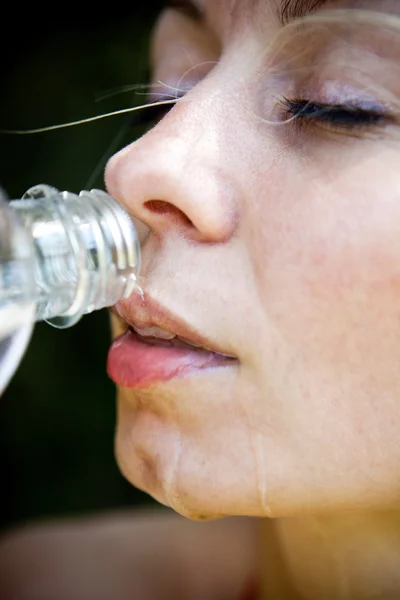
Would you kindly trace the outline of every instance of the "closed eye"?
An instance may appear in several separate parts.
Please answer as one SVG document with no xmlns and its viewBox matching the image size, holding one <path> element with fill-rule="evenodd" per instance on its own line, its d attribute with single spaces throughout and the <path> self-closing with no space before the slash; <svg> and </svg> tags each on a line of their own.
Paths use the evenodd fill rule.
<svg viewBox="0 0 400 600">
<path fill-rule="evenodd" d="M 295 120 L 299 123 L 305 124 L 309 123 L 322 124 L 333 128 L 350 130 L 377 126 L 387 124 L 390 118 L 383 110 L 378 107 L 364 107 L 355 105 L 337 104 L 327 104 L 311 101 L 307 99 L 293 99 L 283 98 L 281 102 L 288 120 Z"/>
</svg>

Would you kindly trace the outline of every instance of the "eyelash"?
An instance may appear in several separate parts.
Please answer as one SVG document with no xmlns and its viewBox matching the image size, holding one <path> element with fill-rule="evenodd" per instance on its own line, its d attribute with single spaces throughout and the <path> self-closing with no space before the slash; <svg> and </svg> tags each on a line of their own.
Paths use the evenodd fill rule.
<svg viewBox="0 0 400 600">
<path fill-rule="evenodd" d="M 301 127 L 314 124 L 335 130 L 344 130 L 349 131 L 356 130 L 369 129 L 386 124 L 388 120 L 387 116 L 379 109 L 365 108 L 349 105 L 319 103 L 304 99 L 289 99 L 284 97 L 279 101 L 288 119 L 292 119 L 296 125 Z"/>
</svg>

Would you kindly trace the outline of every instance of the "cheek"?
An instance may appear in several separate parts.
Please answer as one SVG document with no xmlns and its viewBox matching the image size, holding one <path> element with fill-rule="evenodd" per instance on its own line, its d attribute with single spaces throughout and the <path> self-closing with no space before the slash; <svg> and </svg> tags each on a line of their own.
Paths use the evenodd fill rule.
<svg viewBox="0 0 400 600">
<path fill-rule="evenodd" d="M 264 272 L 258 265 L 258 279 L 266 313 L 287 324 L 287 332 L 294 344 L 297 336 L 303 343 L 305 336 L 310 344 L 329 344 L 324 359 L 334 360 L 336 354 L 339 361 L 351 352 L 362 354 L 364 362 L 373 353 L 376 359 L 388 339 L 397 341 L 400 292 L 400 198 L 395 188 L 389 185 L 385 197 L 382 192 L 383 174 L 380 189 L 376 190 L 376 180 L 366 181 L 367 170 L 361 170 L 348 177 L 338 178 L 335 186 L 329 189 L 301 181 L 287 195 L 288 204 L 282 203 L 270 211 L 268 222 L 263 223 L 263 240 L 257 243 L 266 245 Z M 371 348 L 371 340 L 379 343 L 377 347 Z"/>
<path fill-rule="evenodd" d="M 259 299 L 262 304 L 266 327 L 275 326 L 293 346 L 302 348 L 302 355 L 306 355 L 308 350 L 322 351 L 321 360 L 340 361 L 352 352 L 362 354 L 364 362 L 371 357 L 380 358 L 379 349 L 398 350 L 400 283 L 400 190 L 391 170 L 377 173 L 369 162 L 364 162 L 361 168 L 349 170 L 329 181 L 320 174 L 325 172 L 323 162 L 314 172 L 287 165 L 276 167 L 269 172 L 270 184 L 258 177 L 258 189 L 268 189 L 268 195 L 253 192 L 257 201 L 248 204 L 243 232 L 251 259 Z M 292 180 L 283 179 L 284 173 L 294 173 Z M 377 347 L 371 347 L 372 340 L 379 343 Z M 395 347 L 386 344 L 396 340 Z"/>
<path fill-rule="evenodd" d="M 271 368 L 258 364 L 264 383 L 273 380 L 272 392 L 286 426 L 284 443 L 292 450 L 294 465 L 302 463 L 301 478 L 324 484 L 338 499 L 338 473 L 347 473 L 341 481 L 343 496 L 356 486 L 364 492 L 371 486 L 371 471 L 386 484 L 382 489 L 391 490 L 388 480 L 393 479 L 393 466 L 400 459 L 397 441 L 400 433 L 400 254 L 400 200 L 392 170 L 377 173 L 371 164 L 363 163 L 362 168 L 350 170 L 328 184 L 319 173 L 296 175 L 292 181 L 283 180 L 276 169 L 271 176 L 270 196 L 263 197 L 264 205 L 252 203 L 247 215 L 249 228 L 246 243 L 252 256 L 258 295 L 263 305 L 263 340 L 273 340 L 274 349 L 270 348 Z M 272 180 L 280 182 L 285 192 L 275 190 Z M 287 172 L 301 172 L 286 165 Z M 289 484 L 295 487 L 296 474 Z M 360 466 L 360 455 L 365 463 Z"/>
</svg>

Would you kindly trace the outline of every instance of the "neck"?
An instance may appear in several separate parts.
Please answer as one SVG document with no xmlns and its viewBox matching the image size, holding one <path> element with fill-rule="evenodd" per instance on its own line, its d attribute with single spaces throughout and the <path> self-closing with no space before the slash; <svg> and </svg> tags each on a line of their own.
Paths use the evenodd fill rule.
<svg viewBox="0 0 400 600">
<path fill-rule="evenodd" d="M 372 513 L 364 512 L 325 516 L 270 520 L 266 520 L 263 526 L 263 544 L 265 548 L 263 570 L 265 598 L 293 600 L 393 600 L 400 597 L 400 511 L 384 511 Z"/>
</svg>

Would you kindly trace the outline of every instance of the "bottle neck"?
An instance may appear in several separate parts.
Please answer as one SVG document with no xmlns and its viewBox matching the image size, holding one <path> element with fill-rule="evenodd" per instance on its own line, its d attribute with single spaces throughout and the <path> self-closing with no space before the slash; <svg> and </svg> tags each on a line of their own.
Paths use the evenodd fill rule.
<svg viewBox="0 0 400 600">
<path fill-rule="evenodd" d="M 114 304 L 122 298 L 130 295 L 137 286 L 137 278 L 140 266 L 140 246 L 133 222 L 123 208 L 112 197 L 100 190 L 84 191 L 77 195 L 67 192 L 61 192 L 49 186 L 39 185 L 29 190 L 22 199 L 9 202 L 31 238 L 34 256 L 36 320 L 44 320 L 57 327 L 68 327 L 77 322 L 82 315 Z"/>
</svg>

